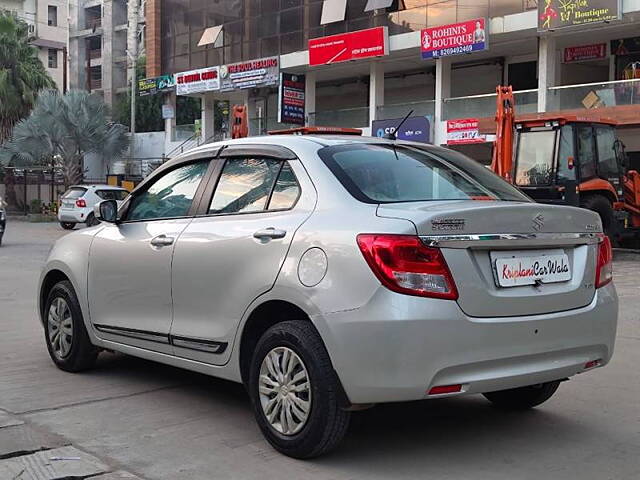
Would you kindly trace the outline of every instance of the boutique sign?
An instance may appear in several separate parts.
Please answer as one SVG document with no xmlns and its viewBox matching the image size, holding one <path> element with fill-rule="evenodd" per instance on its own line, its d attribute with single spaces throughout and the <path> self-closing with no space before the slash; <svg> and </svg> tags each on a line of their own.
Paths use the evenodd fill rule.
<svg viewBox="0 0 640 480">
<path fill-rule="evenodd" d="M 421 53 L 423 59 L 436 58 L 441 57 L 475 52 L 488 49 L 488 33 L 486 30 L 486 19 L 480 18 L 474 20 L 424 29 L 421 32 Z"/>
<path fill-rule="evenodd" d="M 567 27 L 584 25 L 601 22 L 607 22 L 621 19 L 621 0 L 538 0 L 538 30 L 544 31 Z"/>
</svg>

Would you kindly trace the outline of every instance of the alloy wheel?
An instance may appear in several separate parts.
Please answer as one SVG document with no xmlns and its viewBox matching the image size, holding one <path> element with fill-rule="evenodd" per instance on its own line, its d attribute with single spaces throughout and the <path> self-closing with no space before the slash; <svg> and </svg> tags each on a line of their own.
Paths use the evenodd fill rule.
<svg viewBox="0 0 640 480">
<path fill-rule="evenodd" d="M 311 386 L 308 372 L 301 358 L 292 350 L 286 347 L 276 347 L 267 353 L 263 360 L 260 368 L 259 383 L 259 397 L 263 412 L 268 422 L 273 429 L 284 435 L 294 435 L 302 429 L 307 421 L 311 410 Z"/>
<path fill-rule="evenodd" d="M 60 297 L 55 297 L 51 303 L 48 314 L 48 336 L 52 350 L 56 357 L 61 360 L 67 357 L 70 353 L 73 339 L 73 327 L 71 311 L 68 304 L 64 298 Z"/>
</svg>

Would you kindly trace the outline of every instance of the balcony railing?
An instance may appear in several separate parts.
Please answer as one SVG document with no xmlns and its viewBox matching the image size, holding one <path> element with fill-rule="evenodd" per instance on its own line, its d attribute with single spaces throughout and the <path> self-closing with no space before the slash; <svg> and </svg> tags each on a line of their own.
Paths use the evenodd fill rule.
<svg viewBox="0 0 640 480">
<path fill-rule="evenodd" d="M 490 94 L 486 94 L 449 98 L 444 100 L 444 119 L 487 117 L 491 117 L 495 115 L 496 109 L 496 92 Z M 538 89 L 532 89 L 530 90 L 523 90 L 514 92 L 516 111 L 518 114 L 527 113 L 534 113 L 537 111 Z"/>
<path fill-rule="evenodd" d="M 350 108 L 316 112 L 308 114 L 310 123 L 317 126 L 351 127 L 355 128 L 368 127 L 369 125 L 369 107 L 357 107 L 355 108 Z"/>
<path fill-rule="evenodd" d="M 377 119 L 385 119 L 402 118 L 413 110 L 413 116 L 433 116 L 435 112 L 435 100 L 427 100 L 423 101 L 419 101 L 384 105 L 377 108 Z"/>
<path fill-rule="evenodd" d="M 90 86 L 91 90 L 98 90 L 102 88 L 102 79 L 98 78 L 99 79 L 91 79 L 90 82 Z"/>
<path fill-rule="evenodd" d="M 625 80 L 552 87 L 548 89 L 549 97 L 548 101 L 550 110 L 584 109 L 594 109 L 606 107 L 624 106 L 631 105 L 640 105 L 640 79 Z"/>
</svg>

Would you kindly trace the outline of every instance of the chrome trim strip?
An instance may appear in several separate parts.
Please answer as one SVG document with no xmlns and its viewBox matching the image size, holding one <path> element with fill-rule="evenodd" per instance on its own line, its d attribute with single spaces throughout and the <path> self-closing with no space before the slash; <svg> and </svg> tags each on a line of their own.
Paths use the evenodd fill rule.
<svg viewBox="0 0 640 480">
<path fill-rule="evenodd" d="M 423 235 L 419 238 L 428 246 L 434 247 L 443 246 L 451 248 L 485 247 L 492 246 L 518 246 L 519 243 L 525 242 L 529 245 L 535 246 L 554 245 L 574 245 L 595 244 L 600 242 L 599 233 L 503 233 L 501 234 L 465 234 L 443 235 Z"/>
<path fill-rule="evenodd" d="M 144 331 L 133 329 L 103 325 L 94 324 L 93 326 L 100 332 L 115 335 L 138 339 L 150 341 L 158 343 L 169 344 L 169 340 L 168 335 L 162 334 L 160 333 Z"/>
<path fill-rule="evenodd" d="M 220 354 L 226 351 L 227 343 L 207 340 L 171 336 L 171 342 L 174 346 L 211 353 Z"/>
</svg>

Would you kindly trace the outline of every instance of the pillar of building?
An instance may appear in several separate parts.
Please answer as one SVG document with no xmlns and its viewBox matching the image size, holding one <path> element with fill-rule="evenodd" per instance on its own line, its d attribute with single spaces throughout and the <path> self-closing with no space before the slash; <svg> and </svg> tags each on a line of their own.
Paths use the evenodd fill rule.
<svg viewBox="0 0 640 480">
<path fill-rule="evenodd" d="M 213 141 L 214 131 L 214 98 L 212 94 L 204 94 L 201 98 L 201 142 L 204 143 Z"/>
<path fill-rule="evenodd" d="M 553 109 L 549 90 L 549 87 L 555 86 L 556 80 L 556 66 L 557 62 L 556 47 L 556 42 L 554 37 L 547 35 L 540 37 L 538 57 L 538 112 L 544 112 Z"/>
<path fill-rule="evenodd" d="M 445 57 L 436 59 L 435 92 L 434 133 L 434 143 L 440 145 L 446 143 L 446 129 L 443 127 L 445 119 L 444 110 L 444 99 L 451 97 L 451 60 Z"/>
<path fill-rule="evenodd" d="M 114 105 L 115 95 L 115 89 L 113 83 L 113 68 L 114 64 L 113 60 L 114 42 L 114 24 L 113 9 L 114 5 L 112 0 L 104 0 L 102 7 L 102 14 L 101 23 L 103 31 L 102 40 L 101 66 L 102 80 L 102 85 L 103 97 L 106 104 L 110 106 Z"/>
<path fill-rule="evenodd" d="M 176 95 L 174 91 L 164 94 L 164 99 L 163 103 L 168 107 L 167 110 L 171 109 L 170 110 L 174 113 L 168 118 L 164 117 L 165 134 L 165 138 L 167 138 L 169 142 L 173 141 L 175 136 L 176 118 L 177 114 L 176 107 Z"/>
<path fill-rule="evenodd" d="M 316 105 L 316 72 L 307 72 L 305 78 L 305 126 L 311 126 L 315 125 Z"/>
<path fill-rule="evenodd" d="M 380 62 L 374 61 L 370 63 L 369 96 L 369 122 L 370 124 L 379 117 L 378 112 L 378 108 L 384 106 L 384 67 Z"/>
</svg>

